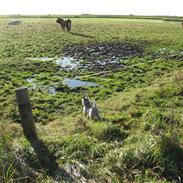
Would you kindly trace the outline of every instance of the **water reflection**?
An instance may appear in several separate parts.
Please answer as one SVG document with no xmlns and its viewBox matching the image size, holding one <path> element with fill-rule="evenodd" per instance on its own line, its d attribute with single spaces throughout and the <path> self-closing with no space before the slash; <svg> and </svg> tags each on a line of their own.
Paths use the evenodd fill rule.
<svg viewBox="0 0 183 183">
<path fill-rule="evenodd" d="M 88 82 L 80 80 L 72 79 L 68 78 L 64 78 L 64 80 L 62 82 L 63 85 L 66 85 L 71 88 L 82 87 L 86 87 L 95 86 L 95 87 L 99 86 L 99 85 L 93 82 Z"/>
<path fill-rule="evenodd" d="M 74 58 L 70 57 L 63 57 L 59 58 L 54 62 L 62 68 L 66 68 L 73 69 L 77 67 L 79 63 L 77 62 L 76 61 Z"/>
</svg>

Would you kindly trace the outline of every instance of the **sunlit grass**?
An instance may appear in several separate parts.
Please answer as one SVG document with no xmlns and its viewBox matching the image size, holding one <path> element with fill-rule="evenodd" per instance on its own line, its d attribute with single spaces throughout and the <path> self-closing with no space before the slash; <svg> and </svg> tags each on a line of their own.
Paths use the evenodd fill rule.
<svg viewBox="0 0 183 183">
<path fill-rule="evenodd" d="M 35 90 L 29 90 L 38 136 L 43 139 L 49 150 L 54 153 L 60 166 L 77 162 L 82 163 L 99 182 L 123 182 L 181 182 L 183 173 L 182 165 L 183 161 L 182 145 L 183 141 L 182 94 L 182 58 L 183 32 L 178 22 L 167 22 L 160 20 L 101 18 L 72 18 L 73 24 L 72 32 L 78 34 L 72 34 L 62 31 L 53 18 L 19 18 L 23 22 L 17 26 L 10 26 L 6 25 L 14 18 L 0 18 L 0 140 L 0 182 L 9 182 L 17 180 L 35 182 L 53 181 L 53 178 L 45 174 L 38 163 L 37 158 L 23 134 L 20 123 L 14 90 L 19 87 L 26 86 L 30 88 L 32 84 L 27 82 L 27 78 L 34 78 L 36 83 L 40 87 Z M 63 56 L 67 50 L 72 48 L 76 53 L 78 46 L 86 47 L 90 45 L 109 44 L 129 43 L 143 49 L 143 54 L 120 60 L 123 65 L 121 69 L 100 74 L 97 70 L 69 71 L 60 70 L 58 65 L 51 61 L 30 60 L 26 58 L 50 57 L 55 58 Z M 81 98 L 85 93 L 97 101 L 103 121 L 92 122 L 82 114 Z M 95 82 L 101 86 L 97 88 L 81 88 L 72 89 L 62 85 L 63 77 L 75 78 L 81 76 L 82 80 Z M 61 89 L 54 94 L 49 94 L 42 86 L 54 86 Z M 82 63 L 88 63 L 87 55 L 81 55 L 87 57 Z M 93 63 L 99 58 L 94 56 Z"/>
</svg>

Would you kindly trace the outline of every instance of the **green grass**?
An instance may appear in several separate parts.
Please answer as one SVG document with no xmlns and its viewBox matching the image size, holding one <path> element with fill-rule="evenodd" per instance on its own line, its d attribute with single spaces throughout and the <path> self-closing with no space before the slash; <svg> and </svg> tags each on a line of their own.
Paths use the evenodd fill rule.
<svg viewBox="0 0 183 183">
<path fill-rule="evenodd" d="M 182 147 L 183 139 L 183 122 L 182 113 L 183 107 L 182 103 L 183 95 L 183 57 L 182 53 L 183 39 L 183 33 L 179 22 L 167 22 L 157 19 L 153 19 L 101 18 L 73 18 L 73 25 L 72 32 L 78 34 L 70 34 L 62 31 L 53 18 L 20 18 L 22 22 L 19 26 L 8 26 L 7 23 L 14 19 L 6 17 L 0 17 L 0 134 L 0 182 L 36 182 L 52 182 L 53 178 L 46 174 L 38 162 L 35 154 L 22 133 L 15 96 L 15 89 L 24 86 L 31 87 L 32 85 L 25 80 L 32 77 L 40 88 L 29 91 L 37 130 L 40 137 L 45 143 L 50 151 L 56 155 L 58 164 L 63 167 L 67 164 L 72 164 L 79 162 L 93 175 L 92 179 L 97 182 L 181 182 L 183 178 L 183 151 Z M 76 58 L 82 58 L 83 64 L 94 63 L 99 59 L 104 59 L 105 53 L 96 56 L 82 50 L 87 47 L 92 48 L 98 45 L 111 49 L 113 53 L 117 55 L 124 51 L 117 48 L 123 44 L 144 50 L 141 54 L 119 59 L 123 67 L 113 71 L 109 68 L 100 69 L 96 65 L 90 70 L 71 71 L 60 70 L 58 65 L 51 61 L 30 60 L 26 58 L 48 57 L 52 58 L 61 57 L 66 53 L 76 53 Z M 82 115 L 81 98 L 85 92 L 97 101 L 103 120 L 94 122 L 87 119 Z M 86 81 L 97 82 L 102 87 L 81 87 L 74 89 L 69 88 L 61 84 L 65 77 L 76 77 Z M 48 94 L 48 86 L 54 86 L 60 90 L 54 94 Z M 101 70 L 106 73 L 100 74 Z"/>
</svg>

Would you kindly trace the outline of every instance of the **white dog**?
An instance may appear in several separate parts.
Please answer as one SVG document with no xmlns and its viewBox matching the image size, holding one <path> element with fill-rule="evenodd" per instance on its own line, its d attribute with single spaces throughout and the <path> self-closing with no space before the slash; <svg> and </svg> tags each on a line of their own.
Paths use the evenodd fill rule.
<svg viewBox="0 0 183 183">
<path fill-rule="evenodd" d="M 99 111 L 98 109 L 95 101 L 92 101 L 92 104 L 88 96 L 85 95 L 82 99 L 83 112 L 85 116 L 87 116 L 89 119 L 94 120 L 101 120 L 100 113 L 99 115 Z"/>
<path fill-rule="evenodd" d="M 89 97 L 85 95 L 82 99 L 83 112 L 85 116 L 88 116 L 89 109 L 92 107 Z"/>
<path fill-rule="evenodd" d="M 98 109 L 95 101 L 92 102 L 92 107 L 89 109 L 88 114 L 89 119 L 94 120 L 100 120 L 101 122 L 101 116 L 100 118 L 99 110 Z"/>
</svg>

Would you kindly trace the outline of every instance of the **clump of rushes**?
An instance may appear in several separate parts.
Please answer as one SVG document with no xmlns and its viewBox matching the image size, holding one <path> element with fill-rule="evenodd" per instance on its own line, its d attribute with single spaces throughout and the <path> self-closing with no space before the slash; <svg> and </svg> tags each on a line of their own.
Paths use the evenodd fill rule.
<svg viewBox="0 0 183 183">
<path fill-rule="evenodd" d="M 127 132 L 126 132 L 118 126 L 116 125 L 114 125 L 110 123 L 102 122 L 104 123 L 98 122 L 96 122 L 92 124 L 91 123 L 90 127 L 91 132 L 90 132 L 92 136 L 93 136 L 99 140 L 105 141 L 107 142 L 111 142 L 116 140 L 117 141 L 122 141 L 127 138 Z"/>
<path fill-rule="evenodd" d="M 119 176 L 123 179 L 125 178 L 129 181 L 133 181 L 138 180 L 140 183 L 144 179 L 148 177 L 148 180 L 156 180 L 163 179 L 169 181 L 178 181 L 182 179 L 182 169 L 181 165 L 183 161 L 183 150 L 179 147 L 179 142 L 176 136 L 171 134 L 166 134 L 162 136 L 156 136 L 149 134 L 145 134 L 139 133 L 133 135 L 125 141 L 125 144 L 121 148 L 110 151 L 106 156 L 104 161 L 107 166 L 109 166 L 109 170 L 113 172 Z"/>
</svg>

